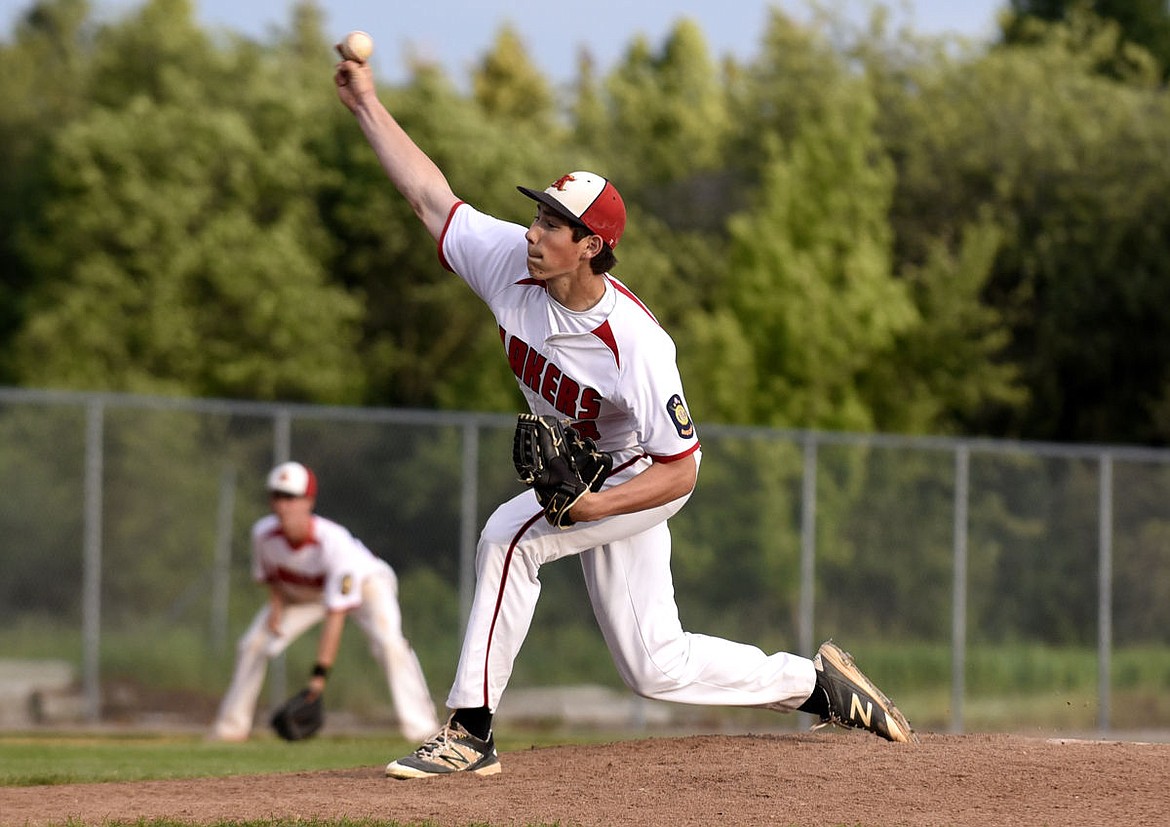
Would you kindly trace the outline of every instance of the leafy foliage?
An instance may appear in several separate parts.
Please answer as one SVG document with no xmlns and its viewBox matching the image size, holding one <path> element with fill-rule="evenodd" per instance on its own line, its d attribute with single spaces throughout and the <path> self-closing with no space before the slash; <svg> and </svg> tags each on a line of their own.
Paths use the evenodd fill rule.
<svg viewBox="0 0 1170 827">
<path fill-rule="evenodd" d="M 700 421 L 1078 440 L 1160 442 L 1170 437 L 1169 318 L 1166 191 L 1170 121 L 1155 48 L 1134 35 L 1140 4 L 1094 4 L 1093 12 L 1017 3 L 1001 45 L 961 50 L 905 33 L 851 32 L 827 13 L 804 26 L 773 9 L 753 60 L 714 62 L 698 27 L 681 18 L 660 45 L 637 38 L 610 72 L 600 77 L 586 52 L 570 95 L 549 87 L 513 29 L 504 26 L 463 90 L 434 66 L 416 63 L 406 84 L 382 92 L 391 109 L 469 203 L 524 224 L 531 211 L 513 185 L 545 183 L 570 168 L 596 168 L 615 178 L 627 200 L 631 220 L 616 273 L 646 300 L 678 341 L 684 378 Z M 264 43 L 210 36 L 196 25 L 190 0 L 148 0 L 120 18 L 99 20 L 82 0 L 42 0 L 30 8 L 0 51 L 1 209 L 0 382 L 203 396 L 511 411 L 521 403 L 480 302 L 438 265 L 433 244 L 385 178 L 327 81 L 331 58 L 320 9 L 310 0 L 292 7 L 289 26 Z M 31 73 L 52 54 L 56 72 Z"/>
<path fill-rule="evenodd" d="M 1104 22 L 1118 34 L 1109 59 L 1099 64 L 1106 73 L 1125 71 L 1125 67 L 1135 61 L 1143 63 L 1156 62 L 1163 77 L 1170 71 L 1170 10 L 1162 0 L 1010 0 L 1011 13 L 1004 26 L 1004 40 L 1009 43 L 1028 42 L 1039 36 L 1047 23 L 1073 22 L 1082 24 L 1093 21 Z"/>
</svg>

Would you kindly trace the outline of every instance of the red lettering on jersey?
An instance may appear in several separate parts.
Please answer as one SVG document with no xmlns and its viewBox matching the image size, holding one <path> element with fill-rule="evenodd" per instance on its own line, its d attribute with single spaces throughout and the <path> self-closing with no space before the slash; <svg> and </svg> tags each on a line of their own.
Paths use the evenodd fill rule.
<svg viewBox="0 0 1170 827">
<path fill-rule="evenodd" d="M 507 355 L 510 367 L 514 374 L 519 378 L 522 376 L 523 369 L 529 349 L 525 342 L 516 337 L 512 337 L 507 346 Z"/>
<path fill-rule="evenodd" d="M 505 342 L 509 366 L 520 382 L 537 394 L 570 420 L 595 420 L 600 414 L 602 397 L 595 389 L 583 386 L 517 336 L 508 337 L 504 329 L 500 328 L 501 337 Z M 596 426 L 590 425 L 591 433 L 596 432 Z"/>
<path fill-rule="evenodd" d="M 577 401 L 581 390 L 579 384 L 569 376 L 562 374 L 559 383 L 554 407 L 561 413 L 571 418 L 575 418 L 577 414 Z"/>
<path fill-rule="evenodd" d="M 535 392 L 539 393 L 541 378 L 547 359 L 530 347 L 520 377 L 523 383 Z"/>
<path fill-rule="evenodd" d="M 585 387 L 581 395 L 578 418 L 583 419 L 596 419 L 600 413 L 601 396 L 594 388 Z"/>
<path fill-rule="evenodd" d="M 557 387 L 562 376 L 562 372 L 554 363 L 549 363 L 544 372 L 543 379 L 540 386 L 540 393 L 541 397 L 551 404 L 555 405 Z"/>
</svg>

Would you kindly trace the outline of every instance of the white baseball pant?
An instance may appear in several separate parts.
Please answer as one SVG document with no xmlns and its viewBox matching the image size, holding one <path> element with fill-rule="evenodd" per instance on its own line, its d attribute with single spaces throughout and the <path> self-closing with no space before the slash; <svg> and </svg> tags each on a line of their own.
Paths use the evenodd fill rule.
<svg viewBox="0 0 1170 827">
<path fill-rule="evenodd" d="M 455 680 L 446 703 L 451 708 L 497 707 L 531 622 L 540 591 L 539 566 L 573 554 L 579 555 L 594 614 L 623 682 L 636 693 L 648 698 L 700 705 L 759 706 L 783 711 L 795 709 L 813 693 L 816 672 L 810 659 L 783 652 L 768 655 L 754 646 L 684 631 L 678 615 L 670 566 L 671 539 L 666 520 L 681 508 L 690 495 L 651 510 L 578 524 L 564 530 L 549 525 L 531 489 L 502 504 L 489 519 L 481 535 L 476 558 L 477 586 Z"/>
</svg>

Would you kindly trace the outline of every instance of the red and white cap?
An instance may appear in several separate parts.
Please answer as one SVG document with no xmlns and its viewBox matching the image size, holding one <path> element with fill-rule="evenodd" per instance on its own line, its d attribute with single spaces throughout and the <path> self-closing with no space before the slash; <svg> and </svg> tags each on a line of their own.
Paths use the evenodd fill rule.
<svg viewBox="0 0 1170 827">
<path fill-rule="evenodd" d="M 267 483 L 267 491 L 274 493 L 280 493 L 298 497 L 315 497 L 317 492 L 317 482 L 314 473 L 307 467 L 297 462 L 285 462 L 272 469 L 268 476 Z"/>
<path fill-rule="evenodd" d="M 577 223 L 584 225 L 589 231 L 601 237 L 604 242 L 612 248 L 616 246 L 623 233 L 626 221 L 626 210 L 622 198 L 612 183 L 605 178 L 589 171 L 578 171 L 562 176 L 542 192 L 519 186 L 519 191 Z"/>
</svg>

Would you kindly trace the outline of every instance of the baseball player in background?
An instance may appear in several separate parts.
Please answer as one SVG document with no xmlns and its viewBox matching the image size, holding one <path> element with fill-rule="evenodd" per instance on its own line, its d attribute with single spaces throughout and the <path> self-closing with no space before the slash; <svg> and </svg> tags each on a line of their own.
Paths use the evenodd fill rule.
<svg viewBox="0 0 1170 827">
<path fill-rule="evenodd" d="M 315 664 L 307 687 L 315 695 L 321 695 L 338 651 L 346 616 L 351 614 L 368 639 L 373 656 L 385 674 L 403 734 L 412 741 L 430 736 L 439 725 L 419 660 L 402 631 L 397 579 L 391 567 L 339 524 L 314 513 L 318 485 L 313 471 L 298 462 L 287 462 L 274 467 L 266 480 L 272 513 L 258 520 L 251 529 L 253 578 L 268 587 L 268 599 L 238 642 L 234 673 L 213 725 L 212 737 L 225 741 L 245 741 L 249 736 L 268 661 L 312 627 L 323 622 Z"/>
<path fill-rule="evenodd" d="M 689 704 L 747 706 L 812 712 L 824 722 L 859 727 L 893 741 L 912 741 L 912 730 L 900 712 L 832 641 L 824 643 L 813 659 L 684 631 L 675 604 L 670 562 L 671 539 L 667 521 L 686 503 L 696 482 L 701 453 L 696 427 L 689 415 L 671 338 L 633 292 L 610 273 L 627 218 L 623 201 L 612 183 L 591 171 L 566 174 L 544 190 L 517 188 L 537 205 L 529 228 L 492 218 L 460 200 L 436 165 L 412 140 L 378 99 L 369 64 L 345 59 L 336 66 L 335 81 L 341 102 L 352 112 L 387 175 L 437 243 L 440 264 L 460 276 L 493 312 L 507 358 L 533 414 L 559 416 L 613 457 L 613 469 L 601 491 L 585 493 L 571 508 L 568 528 L 551 525 L 531 488 L 502 504 L 489 518 L 478 540 L 475 593 L 454 681 L 446 702 L 452 712 L 446 724 L 413 753 L 388 763 L 386 775 L 397 778 L 431 777 L 458 771 L 490 775 L 501 770 L 493 739 L 492 720 L 533 617 L 540 590 L 540 566 L 571 555 L 579 558 L 595 617 L 623 681 L 640 696 Z"/>
</svg>

